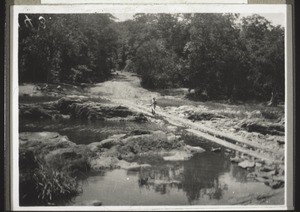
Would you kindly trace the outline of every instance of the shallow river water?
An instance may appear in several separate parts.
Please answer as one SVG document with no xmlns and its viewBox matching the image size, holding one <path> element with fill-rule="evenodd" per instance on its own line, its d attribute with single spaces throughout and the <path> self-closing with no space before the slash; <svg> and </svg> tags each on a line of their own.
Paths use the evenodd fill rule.
<svg viewBox="0 0 300 212">
<path fill-rule="evenodd" d="M 247 172 L 239 167 L 229 162 L 222 154 L 206 152 L 196 155 L 188 161 L 180 162 L 176 162 L 162 163 L 154 165 L 151 168 L 138 171 L 128 171 L 120 169 L 105 172 L 97 175 L 91 176 L 82 183 L 83 193 L 74 199 L 72 204 L 76 205 L 80 205 L 93 200 L 97 200 L 101 201 L 103 205 L 196 205 L 230 204 L 230 201 L 235 201 L 237 197 L 240 197 L 246 194 L 250 194 L 261 193 L 270 189 L 263 184 L 256 182 L 247 182 L 246 176 Z"/>
<path fill-rule="evenodd" d="M 151 164 L 153 166 L 137 171 L 129 171 L 121 169 L 110 170 L 97 173 L 93 173 L 81 182 L 82 186 L 82 193 L 66 205 L 82 205 L 94 200 L 101 201 L 103 205 L 191 205 L 233 204 L 237 197 L 249 194 L 267 192 L 271 189 L 262 183 L 247 180 L 247 171 L 230 162 L 230 158 L 234 153 L 227 154 L 223 149 L 220 153 L 210 152 L 211 147 L 219 147 L 214 144 L 210 143 L 193 136 L 182 134 L 182 137 L 188 145 L 199 146 L 205 149 L 205 152 L 195 155 L 191 159 L 184 161 L 169 162 L 154 158 L 146 158 L 139 162 Z M 72 141 L 79 144 L 86 144 L 102 140 L 113 134 L 125 133 L 135 129 L 154 130 L 164 130 L 164 128 L 151 123 L 141 123 L 104 121 L 94 122 L 69 120 L 53 121 L 54 120 L 37 122 L 22 120 L 20 122 L 20 132 L 29 131 L 54 131 L 67 136 Z"/>
</svg>

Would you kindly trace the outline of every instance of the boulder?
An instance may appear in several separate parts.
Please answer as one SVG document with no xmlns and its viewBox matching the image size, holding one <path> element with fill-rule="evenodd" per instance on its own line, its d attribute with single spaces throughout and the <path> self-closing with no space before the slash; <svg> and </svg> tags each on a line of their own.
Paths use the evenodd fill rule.
<svg viewBox="0 0 300 212">
<path fill-rule="evenodd" d="M 144 168 L 148 168 L 152 166 L 148 164 L 139 164 L 135 162 L 130 163 L 126 161 L 122 160 L 119 160 L 118 165 L 121 169 L 136 171 L 141 169 Z"/>
<path fill-rule="evenodd" d="M 285 180 L 284 176 L 273 176 L 273 180 L 276 181 L 280 181 L 285 182 Z"/>
<path fill-rule="evenodd" d="M 271 179 L 260 177 L 256 177 L 255 180 L 259 182 L 268 183 L 272 181 Z"/>
<path fill-rule="evenodd" d="M 167 140 L 170 142 L 174 142 L 178 139 L 177 138 L 174 134 L 170 134 L 167 136 Z"/>
<path fill-rule="evenodd" d="M 226 148 L 225 151 L 225 152 L 230 153 L 233 151 L 231 150 Z"/>
<path fill-rule="evenodd" d="M 192 153 L 201 153 L 206 151 L 202 148 L 198 146 L 194 146 L 186 145 L 185 148 L 185 150 L 190 151 Z"/>
<path fill-rule="evenodd" d="M 102 206 L 102 202 L 98 200 L 93 200 L 89 201 L 86 201 L 75 204 L 78 205 L 76 204 L 83 206 Z"/>
<path fill-rule="evenodd" d="M 70 105 L 72 105 L 74 103 L 78 103 L 82 102 L 84 98 L 81 98 L 77 96 L 72 97 L 70 96 L 68 97 L 64 97 L 58 100 L 56 104 L 57 107 L 62 114 L 70 114 Z"/>
<path fill-rule="evenodd" d="M 221 152 L 221 148 L 220 147 L 218 148 L 213 148 L 212 146 L 211 151 L 212 152 Z"/>
<path fill-rule="evenodd" d="M 119 168 L 119 166 L 118 164 L 119 160 L 117 158 L 113 157 L 98 157 L 96 158 L 92 158 L 90 161 L 90 165 L 91 169 L 95 171 L 99 171 L 104 169 L 108 169 Z"/>
<path fill-rule="evenodd" d="M 168 126 L 167 125 L 167 129 L 171 131 L 172 132 L 176 132 L 178 129 L 178 127 L 174 126 L 170 126 L 172 125 Z"/>
<path fill-rule="evenodd" d="M 255 167 L 262 167 L 263 164 L 258 162 L 256 162 L 255 165 Z"/>
<path fill-rule="evenodd" d="M 122 106 L 118 106 L 96 102 L 89 101 L 87 97 L 83 97 L 77 96 L 72 97 L 68 97 L 63 97 L 58 100 L 53 102 L 34 104 L 20 104 L 20 117 L 30 119 L 69 119 L 70 117 L 79 119 L 92 120 L 99 120 L 112 119 L 117 118 L 124 121 L 145 122 L 148 120 L 142 113 L 137 113 L 130 110 L 126 107 Z"/>
<path fill-rule="evenodd" d="M 86 173 L 90 170 L 89 161 L 89 151 L 87 147 L 82 145 L 83 146 L 77 146 L 70 148 L 65 148 L 57 149 L 48 153 L 44 158 L 46 163 L 47 164 L 52 167 L 56 168 L 58 170 L 63 170 L 69 172 L 70 172 L 74 175 L 75 175 L 80 172 L 82 173 Z"/>
<path fill-rule="evenodd" d="M 135 136 L 136 135 L 140 135 L 151 134 L 151 132 L 146 130 L 134 130 L 132 131 L 127 134 L 126 133 L 126 137 Z"/>
<path fill-rule="evenodd" d="M 233 157 L 235 158 L 230 158 L 230 161 L 236 163 L 240 163 L 242 160 L 242 158 L 238 157 Z"/>
<path fill-rule="evenodd" d="M 23 118 L 28 119 L 52 119 L 52 118 L 56 113 L 57 115 L 57 111 L 52 111 L 44 108 L 40 105 L 26 104 L 20 104 L 19 107 L 19 116 L 22 120 Z"/>
<path fill-rule="evenodd" d="M 76 144 L 72 142 L 66 137 L 54 132 L 23 132 L 19 134 L 19 137 L 20 149 L 23 149 L 32 150 L 36 156 L 43 157 L 51 151 L 62 148 L 69 148 L 75 146 Z"/>
<path fill-rule="evenodd" d="M 101 151 L 102 148 L 110 149 L 113 146 L 117 145 L 120 141 L 120 139 L 114 138 L 107 138 L 109 139 L 105 139 L 99 142 L 94 142 L 87 145 L 87 146 L 90 150 L 94 152 L 99 151 Z"/>
<path fill-rule="evenodd" d="M 72 104 L 68 106 L 69 112 L 70 113 L 72 117 L 83 119 L 94 120 L 104 120 L 105 118 L 124 117 L 133 116 L 135 113 L 131 111 L 127 108 L 119 106 L 107 105 L 103 105 L 102 103 L 92 102 L 81 102 L 79 103 L 72 103 Z"/>
<path fill-rule="evenodd" d="M 279 139 L 276 139 L 277 143 L 280 145 L 286 144 L 285 143 L 285 139 L 283 138 Z"/>
<path fill-rule="evenodd" d="M 253 111 L 248 114 L 248 118 L 262 118 L 262 112 L 258 110 L 255 110 Z"/>
<path fill-rule="evenodd" d="M 267 178 L 271 179 L 276 173 L 274 169 L 273 171 L 265 172 L 256 172 L 256 176 L 266 178 L 267 180 Z"/>
<path fill-rule="evenodd" d="M 25 132 L 19 134 L 20 148 L 20 153 L 27 151 L 32 151 L 32 154 L 44 163 L 53 168 L 59 171 L 61 170 L 69 172 L 75 175 L 78 171 L 82 172 L 86 172 L 89 170 L 89 166 L 88 159 L 92 153 L 85 145 L 77 145 L 69 140 L 67 137 L 54 132 Z"/>
<path fill-rule="evenodd" d="M 283 181 L 268 181 L 264 183 L 266 184 L 266 185 L 271 187 L 273 189 L 277 189 L 283 187 L 284 183 Z"/>
<path fill-rule="evenodd" d="M 93 206 L 101 206 L 102 204 L 102 202 L 98 200 L 94 200 L 93 202 L 92 200 L 90 204 Z"/>
<path fill-rule="evenodd" d="M 266 172 L 267 172 L 275 170 L 276 167 L 273 165 L 265 165 L 259 169 L 261 170 L 259 171 Z"/>
<path fill-rule="evenodd" d="M 205 151 L 203 148 L 199 147 L 192 146 L 188 145 L 186 145 L 181 148 L 177 150 L 173 150 L 166 152 L 160 152 L 160 155 L 162 155 L 164 160 L 169 161 L 178 161 L 187 160 L 193 156 L 193 155 L 197 153 L 201 153 Z"/>
<path fill-rule="evenodd" d="M 218 118 L 218 119 L 221 118 L 225 118 L 225 117 L 214 113 L 206 112 L 193 112 L 192 114 L 188 115 L 188 117 L 187 118 L 194 121 L 209 120 L 215 119 Z"/>
<path fill-rule="evenodd" d="M 255 166 L 255 162 L 246 160 L 243 161 L 238 163 L 238 167 L 239 166 L 243 168 L 251 168 Z"/>
<path fill-rule="evenodd" d="M 164 154 L 166 154 L 166 156 L 163 156 L 163 159 L 167 161 L 181 161 L 190 159 L 193 155 L 189 152 L 183 151 L 172 151 Z"/>
<path fill-rule="evenodd" d="M 256 120 L 252 120 L 244 122 L 239 126 L 242 128 L 248 131 L 249 132 L 255 132 L 260 133 L 266 135 L 266 134 L 273 135 L 279 135 L 283 136 L 284 134 L 284 125 L 276 123 L 273 123 Z"/>
<path fill-rule="evenodd" d="M 142 157 L 145 155 L 157 155 L 164 158 L 166 160 L 185 160 L 197 153 L 202 153 L 200 152 L 206 151 L 200 147 L 195 147 L 187 145 L 182 141 L 177 139 L 175 135 L 168 133 L 160 131 L 134 131 L 125 135 L 123 133 L 115 138 L 110 137 L 102 141 L 89 144 L 88 147 L 91 151 L 96 152 L 100 155 L 102 159 L 99 161 L 98 159 L 93 161 L 91 166 L 97 169 L 112 167 L 119 167 L 120 165 L 113 161 L 105 159 L 104 158 L 115 158 L 119 160 L 133 161 L 136 157 Z M 107 148 L 104 152 L 103 148 Z"/>
</svg>

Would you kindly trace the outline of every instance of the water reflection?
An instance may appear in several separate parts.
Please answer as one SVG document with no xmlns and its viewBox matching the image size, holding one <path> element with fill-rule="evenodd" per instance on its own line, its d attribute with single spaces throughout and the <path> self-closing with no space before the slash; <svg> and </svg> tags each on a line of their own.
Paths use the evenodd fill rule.
<svg viewBox="0 0 300 212">
<path fill-rule="evenodd" d="M 219 176 L 226 172 L 230 171 L 232 167 L 228 159 L 227 159 L 221 154 L 217 154 L 209 152 L 204 152 L 206 153 L 199 154 L 190 159 L 179 164 L 171 164 L 171 163 L 158 166 L 154 166 L 148 169 L 141 170 L 138 174 L 138 185 L 140 188 L 151 189 L 161 194 L 171 193 L 169 192 L 175 188 L 184 192 L 189 203 L 191 204 L 200 198 L 217 199 L 217 200 L 222 198 L 223 191 L 228 189 L 228 184 L 225 182 L 220 182 Z M 237 177 L 239 177 L 238 171 L 235 171 Z"/>
<path fill-rule="evenodd" d="M 218 204 L 229 204 L 229 199 L 235 199 L 241 195 L 249 194 L 268 191 L 268 187 L 261 183 L 247 181 L 247 171 L 230 162 L 229 157 L 225 155 L 223 150 L 219 153 L 210 152 L 209 150 L 213 144 L 203 141 L 199 141 L 195 137 L 183 135 L 182 138 L 191 145 L 199 145 L 207 151 L 196 155 L 189 160 L 178 162 L 167 162 L 160 158 L 151 157 L 147 158 L 138 158 L 134 161 L 141 163 L 148 163 L 152 165 L 150 168 L 146 168 L 139 171 L 127 171 L 118 169 L 99 173 L 92 173 L 82 184 L 83 193 L 74 199 L 74 202 L 69 204 L 79 204 L 97 199 L 103 202 L 103 205 L 159 205 Z M 111 135 L 121 133 L 125 133 L 131 130 L 141 129 L 159 130 L 157 126 L 150 123 L 145 123 L 141 124 L 124 122 L 88 122 L 71 120 L 63 121 L 33 121 L 20 120 L 20 131 L 55 131 L 67 136 L 76 143 L 89 143 L 101 140 Z"/>
<path fill-rule="evenodd" d="M 194 156 L 190 160 L 181 162 L 171 162 L 161 161 L 139 171 L 128 171 L 119 169 L 103 172 L 99 175 L 95 174 L 87 179 L 87 183 L 83 184 L 83 193 L 74 200 L 75 204 L 80 204 L 86 201 L 97 198 L 103 202 L 103 205 L 191 205 L 189 204 L 198 205 L 230 204 L 232 201 L 241 196 L 250 194 L 268 192 L 269 188 L 262 183 L 254 182 L 249 182 L 246 177 L 247 171 L 230 162 L 228 157 L 221 153 L 213 153 L 208 151 Z"/>
</svg>

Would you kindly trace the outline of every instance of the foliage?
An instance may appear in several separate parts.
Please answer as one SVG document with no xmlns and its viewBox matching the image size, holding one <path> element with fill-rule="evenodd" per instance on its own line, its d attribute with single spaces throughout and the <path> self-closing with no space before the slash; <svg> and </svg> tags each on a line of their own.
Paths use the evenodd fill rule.
<svg viewBox="0 0 300 212">
<path fill-rule="evenodd" d="M 70 72 L 71 72 L 69 76 L 70 80 L 71 81 L 75 83 L 91 83 L 92 81 L 91 75 L 92 71 L 93 70 L 89 69 L 84 65 L 78 65 L 77 67 L 73 68 L 71 68 Z"/>
<path fill-rule="evenodd" d="M 103 81 L 109 78 L 110 74 L 110 70 L 114 67 L 113 59 L 114 49 L 116 47 L 117 35 L 111 26 L 113 22 L 112 16 L 108 14 L 58 14 L 54 15 L 46 14 L 31 14 L 27 15 L 33 22 L 33 27 L 29 27 L 25 25 L 25 14 L 19 14 L 19 64 L 20 82 L 46 82 L 50 83 L 57 82 L 67 82 L 71 83 L 86 82 L 93 81 L 91 82 Z M 40 27 L 38 20 L 41 16 L 46 19 L 45 28 Z"/>
<path fill-rule="evenodd" d="M 186 87 L 196 92 L 187 95 L 195 100 L 226 99 L 231 101 L 253 99 L 264 101 L 271 99 L 274 104 L 277 98 L 284 101 L 284 28 L 280 26 L 274 26 L 265 18 L 255 14 L 251 16 L 240 18 L 238 14 L 206 13 L 198 14 L 136 14 L 133 19 L 122 22 L 115 22 L 113 17 L 109 14 L 63 14 L 55 15 L 45 14 L 41 15 L 46 19 L 46 28 L 40 27 L 38 20 L 39 14 L 30 14 L 34 28 L 24 26 L 25 14 L 20 14 L 19 20 L 20 26 L 19 39 L 19 64 L 20 82 L 65 82 L 74 83 L 103 81 L 109 79 L 111 70 L 124 70 L 134 72 L 140 75 L 142 79 L 142 86 L 153 89 L 180 87 Z"/>
<path fill-rule="evenodd" d="M 272 92 L 278 94 L 283 101 L 284 97 L 284 29 L 280 26 L 272 26 L 269 21 L 261 16 L 256 15 L 240 18 L 238 14 L 136 14 L 133 20 L 126 21 L 119 24 L 119 39 L 121 44 L 118 48 L 120 67 L 138 73 L 142 78 L 142 86 L 150 88 L 160 88 L 184 86 L 196 91 L 188 95 L 191 99 L 200 100 L 214 99 L 245 100 L 250 99 L 267 100 Z"/>
<path fill-rule="evenodd" d="M 151 40 L 146 42 L 138 48 L 136 56 L 133 61 L 134 61 L 136 68 L 136 72 L 141 75 L 142 79 L 142 85 L 149 88 L 165 88 L 171 86 L 171 84 L 177 71 L 175 62 L 175 55 L 167 51 L 163 43 L 159 40 Z"/>
<path fill-rule="evenodd" d="M 48 204 L 54 203 L 61 200 L 61 198 L 69 198 L 75 196 L 79 193 L 78 187 L 78 183 L 76 179 L 72 178 L 66 173 L 59 171 L 61 172 L 59 172 L 41 164 L 40 163 L 40 168 L 35 170 L 33 174 L 33 179 L 35 186 L 36 193 L 38 194 L 37 198 L 40 202 Z"/>
<path fill-rule="evenodd" d="M 78 182 L 76 178 L 70 176 L 69 173 L 63 171 L 59 171 L 46 165 L 45 163 L 38 159 L 34 156 L 32 151 L 22 150 L 20 152 L 20 205 L 51 205 L 69 200 L 80 193 L 80 188 Z"/>
</svg>

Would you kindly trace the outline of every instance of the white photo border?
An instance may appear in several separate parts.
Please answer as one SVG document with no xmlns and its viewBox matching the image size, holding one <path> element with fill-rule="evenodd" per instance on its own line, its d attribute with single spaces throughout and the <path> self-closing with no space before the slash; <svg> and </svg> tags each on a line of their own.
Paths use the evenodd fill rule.
<svg viewBox="0 0 300 212">
<path fill-rule="evenodd" d="M 153 5 L 149 4 L 95 4 L 91 5 L 87 4 L 77 5 L 15 5 L 11 6 L 10 11 L 11 40 L 10 47 L 11 51 L 10 68 L 10 99 L 11 111 L 10 132 L 11 174 L 11 202 L 12 210 L 33 211 L 54 211 L 58 210 L 69 211 L 86 211 L 109 210 L 113 211 L 118 210 L 130 210 L 134 211 L 141 210 L 164 210 L 168 211 L 175 210 L 219 210 L 221 209 L 225 211 L 232 210 L 284 210 L 293 207 L 293 189 L 294 185 L 293 181 L 294 161 L 294 83 L 293 56 L 292 9 L 290 5 L 280 4 L 276 4 L 272 5 L 262 4 L 257 5 L 253 4 L 157 4 Z M 18 100 L 19 89 L 18 84 L 18 15 L 22 13 L 46 13 L 50 14 L 69 13 L 279 13 L 284 14 L 285 20 L 285 116 L 285 144 L 285 205 L 241 205 L 235 206 L 229 205 L 183 206 L 96 206 L 67 206 L 23 207 L 19 206 L 19 168 L 18 164 L 19 136 L 18 131 L 19 127 Z"/>
</svg>

